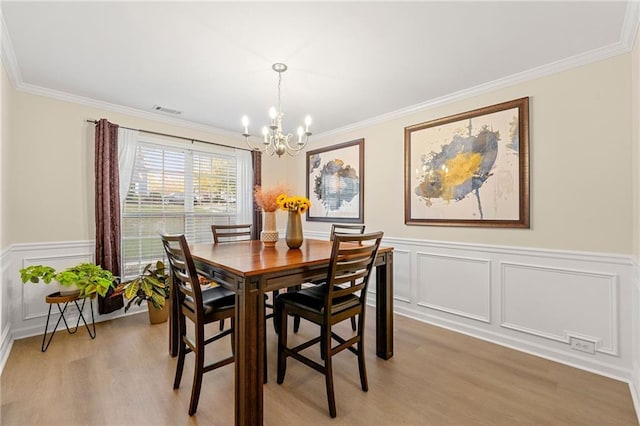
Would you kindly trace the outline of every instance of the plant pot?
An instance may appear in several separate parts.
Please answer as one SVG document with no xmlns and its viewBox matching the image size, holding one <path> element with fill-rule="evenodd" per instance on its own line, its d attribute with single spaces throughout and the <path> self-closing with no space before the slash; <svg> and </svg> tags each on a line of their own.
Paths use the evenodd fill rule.
<svg viewBox="0 0 640 426">
<path fill-rule="evenodd" d="M 57 281 L 54 280 L 53 282 L 55 285 L 57 290 L 61 296 L 68 296 L 77 295 L 80 293 L 80 289 L 78 289 L 75 285 L 69 286 L 64 286 Z"/>
<path fill-rule="evenodd" d="M 170 310 L 170 306 L 169 299 L 166 299 L 164 305 L 162 309 L 158 309 L 149 301 L 147 301 L 148 309 L 149 320 L 151 324 L 157 324 L 167 322 Z"/>
</svg>

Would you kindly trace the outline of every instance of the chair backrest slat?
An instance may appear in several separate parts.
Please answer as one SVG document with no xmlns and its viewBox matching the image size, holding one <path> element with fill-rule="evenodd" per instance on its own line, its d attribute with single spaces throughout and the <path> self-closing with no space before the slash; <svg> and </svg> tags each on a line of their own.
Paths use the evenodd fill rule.
<svg viewBox="0 0 640 426">
<path fill-rule="evenodd" d="M 238 241 L 251 240 L 252 228 L 252 224 L 239 224 L 235 225 L 211 225 L 214 241 L 214 243 L 220 243 Z"/>
<path fill-rule="evenodd" d="M 374 232 L 366 234 L 344 234 L 338 233 L 334 234 L 331 258 L 328 270 L 325 303 L 325 309 L 330 316 L 334 299 L 346 296 L 360 292 L 359 297 L 362 303 L 365 299 L 369 279 L 384 232 Z"/>
<path fill-rule="evenodd" d="M 195 309 L 195 314 L 199 316 L 203 316 L 203 302 L 201 289 L 195 265 L 188 246 L 186 239 L 183 235 L 160 235 L 169 261 L 170 271 L 172 277 L 173 289 L 178 298 L 179 305 L 181 305 L 186 297 L 192 298 Z"/>
<path fill-rule="evenodd" d="M 333 241 L 335 233 L 349 233 L 347 234 L 356 233 L 363 234 L 365 230 L 365 224 L 332 224 L 330 236 L 330 241 Z"/>
</svg>

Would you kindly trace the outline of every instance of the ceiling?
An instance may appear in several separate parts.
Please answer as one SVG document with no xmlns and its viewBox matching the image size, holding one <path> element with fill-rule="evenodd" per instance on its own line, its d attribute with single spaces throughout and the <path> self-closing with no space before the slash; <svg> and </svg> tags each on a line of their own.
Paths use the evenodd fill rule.
<svg viewBox="0 0 640 426">
<path fill-rule="evenodd" d="M 638 3 L 612 2 L 366 2 L 24 2 L 1 1 L 0 5 L 6 31 L 3 38 L 3 61 L 18 89 L 143 111 L 163 119 L 170 117 L 239 134 L 243 114 L 250 116 L 250 131 L 256 135 L 268 119 L 267 110 L 276 103 L 277 74 L 270 68 L 274 62 L 285 62 L 289 68 L 283 75 L 282 98 L 285 130 L 293 132 L 308 113 L 313 117 L 312 133 L 324 133 L 424 107 L 452 96 L 569 67 L 630 51 L 638 21 Z M 155 104 L 183 112 L 177 116 L 153 111 Z"/>
</svg>

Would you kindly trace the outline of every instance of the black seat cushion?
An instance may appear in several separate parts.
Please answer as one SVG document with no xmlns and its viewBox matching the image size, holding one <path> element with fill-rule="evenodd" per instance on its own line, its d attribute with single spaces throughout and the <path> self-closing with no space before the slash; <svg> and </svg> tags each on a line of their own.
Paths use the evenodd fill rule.
<svg viewBox="0 0 640 426">
<path fill-rule="evenodd" d="M 235 304 L 235 296 L 234 292 L 220 286 L 216 286 L 202 291 L 202 295 L 204 308 L 204 312 L 205 316 L 214 312 L 227 309 L 233 308 Z M 186 297 L 184 303 L 189 309 L 194 310 L 193 299 L 189 297 Z"/>
<path fill-rule="evenodd" d="M 276 303 L 276 311 L 281 310 L 282 303 L 288 303 L 322 314 L 324 310 L 324 300 L 326 288 L 326 284 L 320 284 L 297 291 L 284 293 L 278 296 Z M 359 305 L 359 298 L 352 294 L 334 299 L 332 312 L 336 313 L 355 306 Z M 334 289 L 341 289 L 335 285 Z"/>
</svg>

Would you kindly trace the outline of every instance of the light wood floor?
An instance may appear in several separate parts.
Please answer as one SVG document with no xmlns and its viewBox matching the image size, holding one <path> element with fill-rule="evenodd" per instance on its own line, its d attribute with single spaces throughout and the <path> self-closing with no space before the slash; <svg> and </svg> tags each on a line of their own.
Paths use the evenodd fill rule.
<svg viewBox="0 0 640 426">
<path fill-rule="evenodd" d="M 368 321 L 367 334 L 369 393 L 360 391 L 355 357 L 346 351 L 335 357 L 334 368 L 338 417 L 332 420 L 328 415 L 323 377 L 319 373 L 290 359 L 284 385 L 275 383 L 275 336 L 270 323 L 268 341 L 270 382 L 264 387 L 265 425 L 634 425 L 638 424 L 627 384 L 559 364 L 405 318 L 397 316 L 395 324 L 395 356 L 387 362 L 374 356 L 374 321 Z M 91 341 L 84 330 L 75 335 L 58 333 L 46 353 L 40 353 L 41 337 L 16 341 L 1 377 L 1 425 L 233 425 L 233 365 L 205 374 L 198 413 L 190 418 L 187 413 L 192 377 L 192 361 L 187 361 L 181 389 L 171 390 L 176 360 L 168 355 L 167 324 L 150 326 L 145 313 L 97 324 L 97 338 Z M 210 353 L 218 356 L 229 352 L 229 340 L 222 340 Z M 304 336 L 316 331 L 304 322 L 300 334 Z"/>
</svg>

